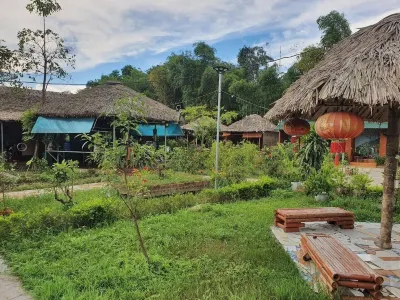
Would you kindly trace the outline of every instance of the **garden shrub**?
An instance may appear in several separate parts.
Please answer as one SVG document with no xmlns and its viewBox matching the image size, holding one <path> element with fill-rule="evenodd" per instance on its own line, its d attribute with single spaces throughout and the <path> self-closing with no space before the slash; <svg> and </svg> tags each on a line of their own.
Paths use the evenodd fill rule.
<svg viewBox="0 0 400 300">
<path fill-rule="evenodd" d="M 382 156 L 376 155 L 374 159 L 377 165 L 377 166 L 384 165 L 386 160 L 386 156 Z"/>
<path fill-rule="evenodd" d="M 269 196 L 272 189 L 277 188 L 277 180 L 267 177 L 265 177 L 260 180 L 256 182 L 245 182 L 224 187 L 216 190 L 214 189 L 210 189 L 204 190 L 200 192 L 199 197 L 206 198 L 207 202 L 214 203 L 218 203 L 231 202 L 239 200 L 247 200 Z"/>
<path fill-rule="evenodd" d="M 285 181 L 290 184 L 290 182 L 300 181 L 304 180 L 305 174 L 300 165 L 298 160 L 297 155 L 294 151 L 294 145 L 290 143 L 282 143 L 275 146 L 266 149 L 266 154 L 263 166 L 264 171 L 266 175 L 276 178 L 279 178 L 280 181 Z"/>
<path fill-rule="evenodd" d="M 366 195 L 367 190 L 368 186 L 372 183 L 372 180 L 368 174 L 367 174 L 356 172 L 351 177 L 350 185 L 353 191 L 353 193 L 357 196 L 361 196 Z"/>
<path fill-rule="evenodd" d="M 366 197 L 371 198 L 377 199 L 381 200 L 381 199 L 383 195 L 383 186 L 367 186 L 366 189 Z"/>
<path fill-rule="evenodd" d="M 219 150 L 219 173 L 213 176 L 218 176 L 219 182 L 218 180 L 219 186 L 223 186 L 238 183 L 250 177 L 258 176 L 259 175 L 263 159 L 257 145 L 247 142 L 243 142 L 235 146 L 232 142 L 228 141 L 229 142 L 220 143 Z M 208 161 L 208 169 L 215 170 L 216 143 L 214 143 Z"/>
<path fill-rule="evenodd" d="M 39 235 L 49 233 L 57 233 L 71 228 L 94 227 L 104 224 L 113 222 L 119 218 L 119 211 L 115 202 L 111 199 L 92 199 L 76 205 L 70 209 L 65 211 L 59 211 L 48 208 L 43 209 L 41 212 L 28 214 L 20 212 L 14 213 L 7 217 L 0 217 L 0 235 L 4 241 L 11 238 L 16 238 Z"/>
<path fill-rule="evenodd" d="M 203 173 L 206 168 L 207 168 L 206 163 L 209 158 L 210 154 L 209 149 L 203 148 L 190 147 L 186 148 L 181 148 L 177 147 L 170 152 L 170 156 L 168 160 L 168 164 L 169 168 L 175 171 L 181 172 L 185 172 L 195 174 Z"/>
<path fill-rule="evenodd" d="M 115 201 L 108 199 L 93 199 L 88 201 L 82 202 L 72 207 L 68 212 L 70 224 L 73 227 L 93 227 L 105 223 L 111 223 L 117 219 L 117 207 Z"/>
</svg>

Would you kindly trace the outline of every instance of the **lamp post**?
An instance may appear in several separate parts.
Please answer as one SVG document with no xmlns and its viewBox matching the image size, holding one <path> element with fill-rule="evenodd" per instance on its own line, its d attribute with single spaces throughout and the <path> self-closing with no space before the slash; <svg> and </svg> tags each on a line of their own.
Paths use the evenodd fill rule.
<svg viewBox="0 0 400 300">
<path fill-rule="evenodd" d="M 216 151 L 215 172 L 215 189 L 219 188 L 218 187 L 218 174 L 219 150 L 220 130 L 220 114 L 221 104 L 222 84 L 222 74 L 228 70 L 228 68 L 223 66 L 215 66 L 214 69 L 218 74 L 219 75 L 218 94 L 218 105 L 217 120 L 217 124 L 216 145 Z"/>
</svg>

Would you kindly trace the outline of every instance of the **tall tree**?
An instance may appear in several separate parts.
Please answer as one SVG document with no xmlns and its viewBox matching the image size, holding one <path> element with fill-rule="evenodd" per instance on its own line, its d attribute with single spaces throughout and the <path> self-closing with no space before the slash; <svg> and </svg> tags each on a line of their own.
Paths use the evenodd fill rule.
<svg viewBox="0 0 400 300">
<path fill-rule="evenodd" d="M 268 56 L 264 48 L 259 46 L 249 47 L 250 46 L 245 46 L 240 49 L 237 57 L 239 66 L 243 68 L 246 72 L 246 76 L 248 80 L 255 80 L 258 78 L 259 72 L 262 67 L 266 67 L 268 63 L 272 58 Z"/>
<path fill-rule="evenodd" d="M 205 65 L 213 65 L 217 60 L 217 59 L 215 55 L 216 49 L 210 46 L 204 42 L 198 42 L 193 45 L 194 47 L 194 55 L 200 59 Z"/>
<path fill-rule="evenodd" d="M 283 75 L 282 80 L 283 90 L 285 90 L 301 76 L 301 71 L 299 70 L 297 62 L 292 65 L 292 66 L 288 68 L 287 72 Z"/>
<path fill-rule="evenodd" d="M 312 45 L 303 49 L 303 50 L 300 54 L 299 59 L 296 65 L 297 65 L 298 70 L 303 74 L 308 71 L 315 67 L 316 64 L 320 61 L 321 61 L 324 56 L 325 52 L 324 48 L 319 46 Z"/>
<path fill-rule="evenodd" d="M 348 20 L 345 17 L 343 13 L 341 14 L 335 10 L 324 16 L 320 16 L 317 20 L 317 25 L 318 23 L 319 28 L 323 33 L 321 40 L 321 45 L 326 49 L 331 48 L 335 44 L 341 40 L 351 35 L 351 31 Z"/>
<path fill-rule="evenodd" d="M 23 72 L 30 73 L 30 78 L 36 81 L 36 77 L 40 76 L 42 84 L 42 100 L 44 103 L 46 96 L 46 92 L 49 82 L 55 78 L 63 79 L 69 76 L 65 68 L 70 67 L 74 68 L 75 60 L 75 55 L 71 54 L 71 49 L 64 44 L 64 41 L 58 34 L 47 28 L 46 23 L 47 17 L 61 10 L 61 7 L 56 0 L 31 0 L 26 9 L 31 13 L 35 13 L 43 18 L 43 29 L 39 30 L 33 30 L 24 28 L 22 31 L 18 32 L 20 61 L 23 62 Z"/>
<path fill-rule="evenodd" d="M 283 90 L 283 86 L 282 81 L 275 66 L 271 66 L 262 71 L 258 79 L 259 87 L 263 94 L 262 99 L 261 106 L 265 106 L 265 107 L 269 108 L 272 103 L 277 100 L 282 96 Z"/>
<path fill-rule="evenodd" d="M 20 76 L 19 72 L 18 71 L 18 60 L 15 54 L 15 51 L 10 50 L 10 49 L 3 44 L 1 43 L 5 41 L 0 40 L 0 84 L 4 82 L 17 83 Z"/>
</svg>

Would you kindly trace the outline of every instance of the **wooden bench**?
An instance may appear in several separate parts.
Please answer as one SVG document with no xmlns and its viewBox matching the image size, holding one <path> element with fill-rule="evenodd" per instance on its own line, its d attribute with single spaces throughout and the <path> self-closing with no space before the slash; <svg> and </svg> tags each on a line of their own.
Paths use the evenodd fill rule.
<svg viewBox="0 0 400 300">
<path fill-rule="evenodd" d="M 335 291 L 340 286 L 344 287 L 362 289 L 371 296 L 377 299 L 382 298 L 382 284 L 384 279 L 367 266 L 356 254 L 345 247 L 336 239 L 332 236 L 321 234 L 302 234 L 301 239 L 301 243 L 300 256 L 306 261 L 312 260 L 319 270 L 321 282 L 331 291 Z"/>
<path fill-rule="evenodd" d="M 353 213 L 340 208 L 332 207 L 326 208 L 311 208 L 305 209 L 299 208 L 281 209 L 275 210 L 274 222 L 275 226 L 282 228 L 286 232 L 299 232 L 301 227 L 305 227 L 305 222 L 312 222 L 325 221 L 330 224 L 334 224 L 339 226 L 343 229 L 354 229 L 354 215 Z"/>
</svg>

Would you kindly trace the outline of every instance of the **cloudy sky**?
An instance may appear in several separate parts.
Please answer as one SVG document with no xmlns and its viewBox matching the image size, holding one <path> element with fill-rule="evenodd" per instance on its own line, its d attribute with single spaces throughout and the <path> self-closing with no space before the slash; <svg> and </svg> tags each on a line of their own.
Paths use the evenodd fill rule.
<svg viewBox="0 0 400 300">
<path fill-rule="evenodd" d="M 350 22 L 353 33 L 358 28 L 375 23 L 385 16 L 394 13 L 400 12 L 400 0 L 394 0 L 218 0 L 59 0 L 63 10 L 50 18 L 48 22 L 50 28 L 59 33 L 74 47 L 76 54 L 76 68 L 72 73 L 72 78 L 68 83 L 84 83 L 88 80 L 98 78 L 102 73 L 106 74 L 127 64 L 131 64 L 144 70 L 163 61 L 171 51 L 189 50 L 194 42 L 205 41 L 213 45 L 217 50 L 217 55 L 224 60 L 235 62 L 238 49 L 244 45 L 269 44 L 267 51 L 275 58 L 298 53 L 302 48 L 319 40 L 320 34 L 315 21 L 320 16 L 335 10 L 344 13 Z M 25 10 L 28 0 L 3 1 L 0 13 L 0 37 L 11 47 L 15 46 L 17 32 L 24 27 L 33 29 L 40 28 L 41 19 Z M 283 68 L 293 62 L 289 60 L 282 61 Z"/>
</svg>

